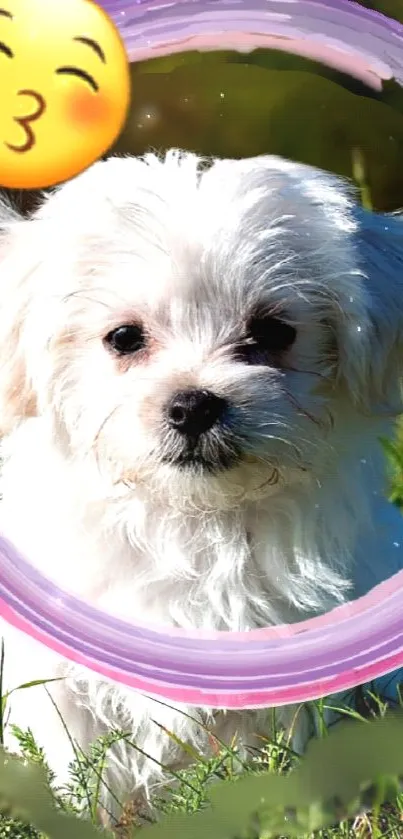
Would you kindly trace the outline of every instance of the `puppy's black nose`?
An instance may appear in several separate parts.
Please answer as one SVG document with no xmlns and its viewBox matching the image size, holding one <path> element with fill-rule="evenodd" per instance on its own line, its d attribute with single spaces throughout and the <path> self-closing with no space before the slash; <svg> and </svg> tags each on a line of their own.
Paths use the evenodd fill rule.
<svg viewBox="0 0 403 839">
<path fill-rule="evenodd" d="M 212 428 L 217 421 L 221 418 L 227 406 L 226 400 L 206 390 L 187 390 L 175 394 L 168 406 L 167 414 L 170 427 L 182 434 L 191 437 L 200 435 Z"/>
</svg>

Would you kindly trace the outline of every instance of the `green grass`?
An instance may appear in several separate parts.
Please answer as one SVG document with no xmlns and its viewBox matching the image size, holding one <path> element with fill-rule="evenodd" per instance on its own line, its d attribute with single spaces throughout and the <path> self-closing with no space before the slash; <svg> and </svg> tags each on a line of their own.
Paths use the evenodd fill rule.
<svg viewBox="0 0 403 839">
<path fill-rule="evenodd" d="M 208 813 L 210 799 L 219 782 L 235 782 L 241 791 L 242 779 L 274 777 L 294 777 L 306 760 L 294 754 L 282 731 L 276 727 L 274 735 L 262 741 L 261 749 L 250 754 L 247 762 L 240 758 L 235 742 L 228 748 L 213 739 L 213 755 L 208 759 L 193 752 L 193 765 L 185 771 L 173 773 L 174 787 L 166 789 L 154 802 L 157 818 L 180 818 L 198 813 L 202 816 Z M 382 837 L 400 839 L 403 835 L 403 794 L 399 791 L 397 782 L 389 777 L 377 777 L 377 787 L 370 773 L 357 800 L 355 787 L 351 801 L 332 796 L 330 802 L 304 802 L 297 813 L 301 824 L 326 824 L 322 829 L 291 834 L 310 839 L 375 839 Z M 96 824 L 96 807 L 100 789 L 99 775 L 107 760 L 108 750 L 113 741 L 120 737 L 128 737 L 122 732 L 116 732 L 94 744 L 89 755 L 85 755 L 77 748 L 77 758 L 71 766 L 69 785 L 64 789 L 52 792 L 53 803 L 58 810 L 66 814 L 79 816 L 83 802 L 87 804 L 88 820 Z M 377 697 L 372 695 L 366 706 L 365 715 L 354 710 L 346 711 L 346 718 L 331 733 L 323 725 L 320 736 L 324 742 L 350 725 L 349 732 L 359 731 L 368 740 L 368 723 L 371 717 L 388 720 L 388 706 Z M 15 818 L 15 805 L 8 803 L 0 774 L 0 812 L 6 813 L 0 819 L 0 839 L 43 839 L 44 835 Z M 272 818 L 279 820 L 279 813 L 275 813 L 272 806 L 259 817 L 259 824 L 240 835 L 224 832 L 221 838 L 219 822 L 214 823 L 212 839 L 281 839 L 288 833 L 272 833 Z M 41 768 L 50 783 L 53 779 L 46 765 L 46 757 L 30 732 L 16 730 L 23 756 L 29 763 Z M 150 828 L 127 807 L 121 821 L 114 831 L 116 839 L 130 839 L 143 833 L 145 839 Z M 346 765 L 338 770 L 340 778 L 350 769 L 358 748 L 348 755 L 345 743 L 341 750 L 341 755 L 346 754 Z M 293 819 L 298 808 L 291 806 L 282 811 L 280 821 Z M 312 704 L 312 712 L 322 717 L 326 699 Z M 388 784 L 390 789 L 387 803 L 382 803 L 382 785 Z M 325 756 L 326 772 L 336 770 L 331 761 Z M 190 826 L 188 833 L 178 833 L 179 838 L 194 839 Z M 176 832 L 163 832 L 157 836 L 175 839 Z M 82 839 L 77 826 L 73 839 Z M 399 773 L 403 774 L 403 753 Z M 57 831 L 51 834 L 51 838 L 60 836 Z M 330 822 L 336 826 L 329 826 L 329 807 L 331 811 Z M 373 806 L 379 794 L 379 805 Z M 336 772 L 335 789 L 337 789 L 338 777 Z M 195 839 L 204 833 L 195 832 Z M 379 753 L 379 744 L 374 755 Z"/>
</svg>

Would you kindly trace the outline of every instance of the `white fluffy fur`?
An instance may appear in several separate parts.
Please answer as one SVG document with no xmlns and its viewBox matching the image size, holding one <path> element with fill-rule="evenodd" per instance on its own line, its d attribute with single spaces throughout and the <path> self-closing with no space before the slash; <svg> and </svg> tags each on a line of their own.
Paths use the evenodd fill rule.
<svg viewBox="0 0 403 839">
<path fill-rule="evenodd" d="M 165 158 L 117 159 L 101 162 L 48 197 L 29 222 L 4 209 L 0 253 L 0 420 L 5 437 L 0 528 L 39 570 L 65 588 L 128 620 L 154 620 L 183 626 L 236 630 L 295 620 L 324 611 L 354 593 L 356 567 L 361 563 L 360 540 L 376 524 L 384 479 L 378 437 L 386 433 L 401 404 L 398 383 L 402 333 L 403 237 L 399 218 L 374 216 L 357 207 L 349 186 L 329 174 L 271 157 L 203 164 L 195 155 L 170 152 Z M 180 766 L 184 756 L 160 725 L 207 752 L 210 741 L 197 719 L 209 720 L 218 736 L 229 739 L 237 732 L 246 747 L 257 733 L 268 732 L 267 715 L 255 712 L 214 714 L 185 708 L 196 720 L 121 686 L 103 683 L 95 674 L 71 666 L 5 627 L 7 687 L 60 674 L 68 677 L 48 687 L 71 734 L 85 750 L 98 735 L 116 726 L 131 732 L 131 740 L 163 765 Z M 185 472 L 160 460 L 169 445 L 163 421 L 164 405 L 176 390 L 188 387 L 207 388 L 230 400 L 232 429 L 242 442 L 243 456 L 237 465 L 214 476 Z M 39 686 L 11 696 L 11 720 L 34 731 L 61 783 L 74 752 L 50 697 Z M 297 329 L 297 341 L 280 364 L 248 365 L 233 358 L 251 312 L 265 309 L 288 319 Z M 148 793 L 163 775 L 157 763 L 121 742 L 110 752 L 104 807 L 116 814 L 115 796 L 121 801 L 140 789 Z M 134 319 L 144 322 L 150 336 L 147 356 L 121 364 L 106 348 L 102 339 L 111 329 Z M 366 566 L 379 563 L 374 530 Z"/>
</svg>

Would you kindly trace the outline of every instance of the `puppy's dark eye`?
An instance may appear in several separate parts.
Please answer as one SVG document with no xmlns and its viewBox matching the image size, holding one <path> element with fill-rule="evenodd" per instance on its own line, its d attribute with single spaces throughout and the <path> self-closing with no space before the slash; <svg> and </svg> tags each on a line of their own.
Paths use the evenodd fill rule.
<svg viewBox="0 0 403 839">
<path fill-rule="evenodd" d="M 295 328 L 282 320 L 271 316 L 257 316 L 250 319 L 248 324 L 245 339 L 237 348 L 236 354 L 239 359 L 247 363 L 254 364 L 263 364 L 268 362 L 268 356 L 278 356 L 283 353 L 291 347 L 295 341 L 297 333 Z"/>
<path fill-rule="evenodd" d="M 113 330 L 107 334 L 104 340 L 106 344 L 110 346 L 114 351 L 120 355 L 125 355 L 135 353 L 144 348 L 146 342 L 144 330 L 140 325 L 123 325 Z"/>
<path fill-rule="evenodd" d="M 261 318 L 257 317 L 252 319 L 248 325 L 248 333 L 253 342 L 257 344 L 261 350 L 268 352 L 275 353 L 285 352 L 294 342 L 296 338 L 296 332 L 295 328 L 281 320 L 270 316 Z"/>
</svg>

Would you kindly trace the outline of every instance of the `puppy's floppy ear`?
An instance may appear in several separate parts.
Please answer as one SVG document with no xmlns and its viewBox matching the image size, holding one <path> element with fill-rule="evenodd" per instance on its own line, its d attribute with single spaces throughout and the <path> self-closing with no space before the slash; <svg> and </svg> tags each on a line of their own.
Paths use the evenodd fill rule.
<svg viewBox="0 0 403 839">
<path fill-rule="evenodd" d="M 403 412 L 402 386 L 403 368 L 403 215 L 383 215 L 356 208 L 351 252 L 353 263 L 340 305 L 338 336 L 339 352 L 339 374 L 349 389 L 354 401 L 367 411 L 373 413 L 397 415 Z"/>
<path fill-rule="evenodd" d="M 30 302 L 30 296 L 34 291 L 30 275 L 33 267 L 34 254 L 30 254 L 30 236 L 25 235 L 26 229 L 30 224 L 5 200 L 1 198 L 0 203 L 0 435 L 8 434 L 19 421 L 36 413 L 36 401 L 27 370 L 27 361 L 28 343 L 26 332 L 26 319 Z"/>
</svg>

